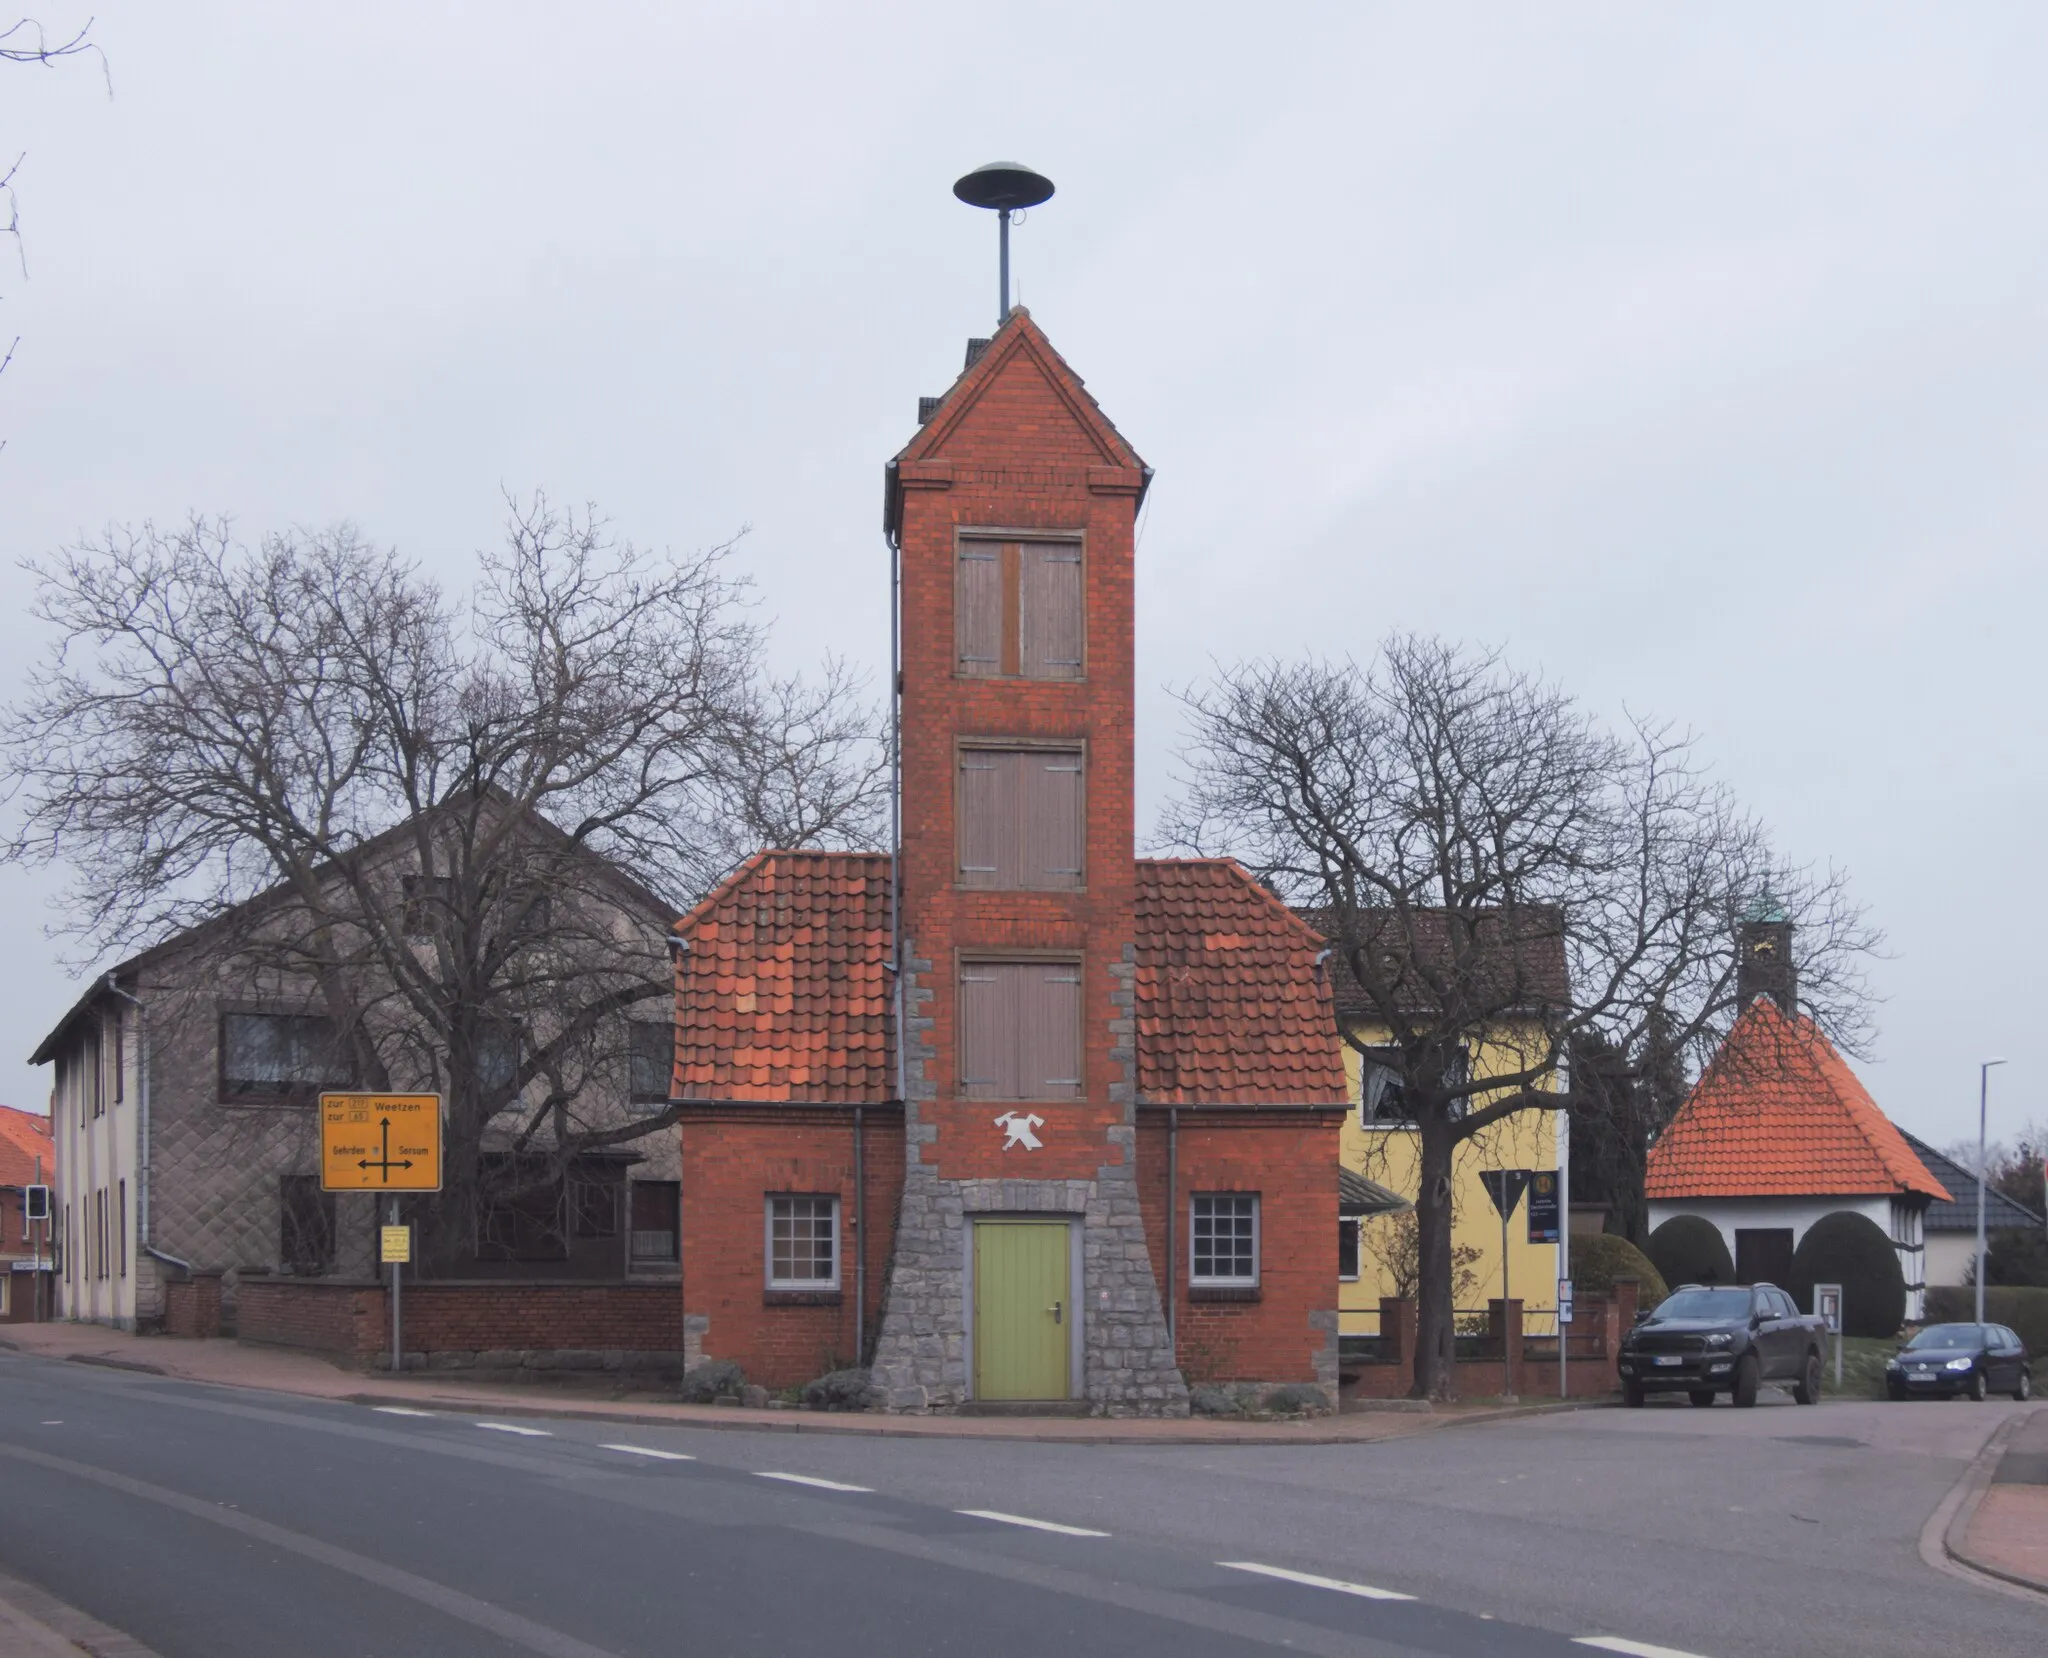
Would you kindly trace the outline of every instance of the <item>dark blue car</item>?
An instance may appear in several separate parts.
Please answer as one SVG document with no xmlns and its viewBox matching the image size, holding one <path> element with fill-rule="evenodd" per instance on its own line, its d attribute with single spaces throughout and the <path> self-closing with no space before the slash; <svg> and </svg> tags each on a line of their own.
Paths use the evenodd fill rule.
<svg viewBox="0 0 2048 1658">
<path fill-rule="evenodd" d="M 2031 1367 L 2023 1345 L 2011 1329 L 1996 1324 L 1942 1323 L 1924 1327 L 1887 1363 L 1886 1382 L 1888 1397 L 1897 1400 L 1920 1396 L 1951 1397 L 1963 1394 L 1981 1402 L 1994 1392 L 2008 1393 L 2018 1401 L 2031 1396 Z"/>
</svg>

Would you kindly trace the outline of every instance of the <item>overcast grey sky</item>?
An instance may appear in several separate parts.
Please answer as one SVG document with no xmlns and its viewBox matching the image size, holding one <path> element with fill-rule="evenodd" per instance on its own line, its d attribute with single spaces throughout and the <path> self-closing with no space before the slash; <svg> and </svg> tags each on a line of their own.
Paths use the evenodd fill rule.
<svg viewBox="0 0 2048 1658">
<path fill-rule="evenodd" d="M 2048 502 L 2048 7 L 1823 5 L 748 4 L 136 5 L 98 8 L 114 96 L 94 64 L 0 69 L 0 152 L 28 152 L 17 186 L 31 279 L 0 258 L 0 340 L 22 337 L 0 389 L 0 672 L 12 684 L 41 651 L 16 561 L 112 523 L 225 511 L 249 531 L 350 518 L 459 585 L 503 519 L 503 488 L 598 501 L 635 540 L 694 548 L 741 527 L 785 657 L 887 658 L 880 468 L 994 317 L 993 225 L 949 196 L 958 173 L 998 156 L 1047 171 L 1060 193 L 1016 233 L 1020 295 L 1157 473 L 1140 544 L 1141 835 L 1165 785 L 1176 710 L 1161 688 L 1246 652 L 1362 652 L 1395 625 L 1497 644 L 1614 714 L 1626 707 L 1683 721 L 1795 856 L 1843 864 L 1890 940 L 1871 1087 L 1894 1119 L 1939 1141 L 1974 1132 L 1977 1059 L 2031 1054 L 2043 993 L 2043 521 Z M 47 882 L 0 870 L 0 1097 L 42 1110 L 49 1078 L 18 1063 L 78 991 L 45 936 Z M 1996 1083 L 1994 1129 L 2044 1115 L 2039 1065 L 2013 1065 Z M 51 0 L 39 14 L 57 30 L 89 8 Z"/>
</svg>

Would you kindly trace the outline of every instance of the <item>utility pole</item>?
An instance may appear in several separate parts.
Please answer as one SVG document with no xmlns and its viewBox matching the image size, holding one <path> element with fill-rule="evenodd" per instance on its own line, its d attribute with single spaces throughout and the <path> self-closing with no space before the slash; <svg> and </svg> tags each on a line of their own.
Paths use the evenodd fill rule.
<svg viewBox="0 0 2048 1658">
<path fill-rule="evenodd" d="M 2007 1062 L 2001 1058 L 1984 1060 L 1980 1065 L 1980 1132 L 1977 1177 L 1976 1247 L 1975 1258 L 1975 1321 L 1982 1326 L 1985 1316 L 1986 1238 L 1986 1204 L 1988 1093 L 1988 1071 Z"/>
</svg>

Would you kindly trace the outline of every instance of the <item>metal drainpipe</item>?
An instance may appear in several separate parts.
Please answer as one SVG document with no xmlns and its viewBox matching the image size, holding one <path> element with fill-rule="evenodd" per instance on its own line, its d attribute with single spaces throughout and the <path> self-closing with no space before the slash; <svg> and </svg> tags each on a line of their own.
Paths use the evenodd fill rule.
<svg viewBox="0 0 2048 1658">
<path fill-rule="evenodd" d="M 108 991 L 133 1005 L 138 1011 L 138 1033 L 137 1056 L 138 1070 L 136 1203 L 137 1255 L 147 1254 L 191 1272 L 190 1263 L 165 1255 L 153 1247 L 150 1241 L 150 1146 L 151 1123 L 150 1092 L 150 1048 L 147 1004 L 119 985 L 114 974 L 109 972 L 103 982 Z"/>
<path fill-rule="evenodd" d="M 1170 1106 L 1168 1122 L 1168 1181 L 1166 1227 L 1166 1313 L 1170 1348 L 1174 1364 L 1178 1364 L 1177 1339 L 1177 1218 L 1178 1214 L 1177 1149 L 1178 1108 Z"/>
<path fill-rule="evenodd" d="M 865 1252 L 866 1206 L 865 1202 L 863 1106 L 856 1104 L 853 1111 L 853 1167 L 855 1226 L 854 1286 L 856 1295 L 854 1364 L 861 1367 L 866 1364 L 865 1331 Z"/>
</svg>

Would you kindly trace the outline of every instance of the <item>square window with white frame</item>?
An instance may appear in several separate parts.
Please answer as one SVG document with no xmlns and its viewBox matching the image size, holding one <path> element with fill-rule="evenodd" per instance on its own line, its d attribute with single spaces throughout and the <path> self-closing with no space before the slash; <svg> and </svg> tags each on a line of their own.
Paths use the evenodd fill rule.
<svg viewBox="0 0 2048 1658">
<path fill-rule="evenodd" d="M 769 1195 L 766 1204 L 767 1285 L 770 1289 L 829 1290 L 839 1287 L 839 1199 L 832 1195 Z"/>
<path fill-rule="evenodd" d="M 1195 1194 L 1191 1199 L 1190 1256 L 1190 1285 L 1204 1287 L 1252 1287 L 1259 1283 L 1259 1197 L 1255 1193 Z"/>
</svg>

